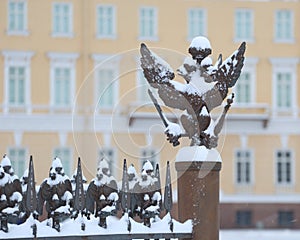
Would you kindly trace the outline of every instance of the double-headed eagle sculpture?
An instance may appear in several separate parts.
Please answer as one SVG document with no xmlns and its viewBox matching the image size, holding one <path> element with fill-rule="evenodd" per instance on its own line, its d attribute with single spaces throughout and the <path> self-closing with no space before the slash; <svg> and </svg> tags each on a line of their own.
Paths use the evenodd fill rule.
<svg viewBox="0 0 300 240">
<path fill-rule="evenodd" d="M 148 92 L 166 127 L 165 132 L 167 136 L 167 140 L 175 146 L 179 145 L 179 138 L 184 137 L 191 139 L 191 146 L 204 146 L 209 149 L 217 147 L 218 141 L 218 137 L 223 125 L 226 114 L 232 104 L 234 95 L 232 93 L 231 98 L 227 98 L 227 102 L 222 112 L 217 120 L 213 120 L 211 116 L 211 111 L 215 108 L 221 105 L 228 94 L 228 90 L 235 85 L 241 73 L 242 68 L 244 64 L 244 56 L 246 45 L 244 41 L 238 49 L 223 62 L 221 53 L 216 63 L 213 65 L 209 56 L 212 52 L 211 46 L 209 40 L 204 37 L 200 36 L 193 39 L 188 50 L 191 56 L 186 58 L 181 66 L 177 70 L 178 75 L 184 78 L 185 84 L 174 80 L 175 74 L 170 65 L 150 50 L 143 42 L 140 49 L 141 55 L 141 65 L 144 75 L 151 87 L 156 89 L 160 98 L 167 107 L 178 109 L 183 112 L 180 118 L 181 125 L 169 121 L 163 113 L 158 102 L 149 88 Z"/>
</svg>

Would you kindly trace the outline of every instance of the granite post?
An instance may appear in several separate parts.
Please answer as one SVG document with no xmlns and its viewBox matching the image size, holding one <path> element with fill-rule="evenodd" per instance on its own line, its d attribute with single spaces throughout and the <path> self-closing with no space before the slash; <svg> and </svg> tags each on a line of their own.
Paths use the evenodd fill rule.
<svg viewBox="0 0 300 240">
<path fill-rule="evenodd" d="M 219 208 L 219 175 L 221 168 L 221 158 L 216 149 L 207 149 L 202 146 L 196 146 L 194 147 L 185 147 L 180 150 L 177 155 L 175 165 L 178 178 L 178 213 L 179 219 L 182 223 L 190 218 L 193 222 L 193 240 L 219 240 L 219 234 L 220 217 Z"/>
</svg>

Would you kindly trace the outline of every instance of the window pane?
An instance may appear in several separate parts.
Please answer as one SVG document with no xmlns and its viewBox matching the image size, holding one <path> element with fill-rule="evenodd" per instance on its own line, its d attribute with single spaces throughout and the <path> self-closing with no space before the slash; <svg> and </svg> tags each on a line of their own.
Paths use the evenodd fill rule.
<svg viewBox="0 0 300 240">
<path fill-rule="evenodd" d="M 281 10 L 276 12 L 276 38 L 279 40 L 291 40 L 293 36 L 292 31 L 293 31 L 292 26 L 292 11 L 288 10 Z"/>
<path fill-rule="evenodd" d="M 294 223 L 294 212 L 292 211 L 279 211 L 278 214 L 278 225 L 281 227 L 291 227 Z"/>
<path fill-rule="evenodd" d="M 97 15 L 98 27 L 98 35 L 104 37 L 110 36 L 109 37 L 113 36 L 114 32 L 114 20 L 115 22 L 114 15 L 114 8 L 111 6 L 99 6 L 97 11 L 98 17 Z"/>
<path fill-rule="evenodd" d="M 248 184 L 251 182 L 251 156 L 250 151 L 246 150 L 240 150 L 236 152 L 236 171 L 237 180 L 236 178 L 237 183 Z"/>
<path fill-rule="evenodd" d="M 98 93 L 98 102 L 100 107 L 111 107 L 113 106 L 113 102 L 115 97 L 114 84 L 113 79 L 114 81 L 114 71 L 111 69 L 102 69 L 98 71 L 98 84 L 99 88 Z"/>
<path fill-rule="evenodd" d="M 236 213 L 236 225 L 239 227 L 247 227 L 251 226 L 252 222 L 252 212 L 248 210 L 238 210 Z"/>
<path fill-rule="evenodd" d="M 71 102 L 71 73 L 69 68 L 55 68 L 54 71 L 54 103 L 58 106 L 69 106 Z"/>
<path fill-rule="evenodd" d="M 151 8 L 141 8 L 140 11 L 140 37 L 147 37 L 151 38 L 156 37 L 156 20 L 155 9 Z"/>
<path fill-rule="evenodd" d="M 190 11 L 189 9 L 188 22 L 188 34 L 189 38 L 193 38 L 200 35 L 205 35 L 205 17 L 204 10 L 202 9 L 191 9 Z"/>
<path fill-rule="evenodd" d="M 55 3 L 53 7 L 53 31 L 54 33 L 63 34 L 67 34 L 71 32 L 71 20 L 72 22 L 71 16 L 72 16 L 71 12 L 71 8 L 69 4 L 61 3 Z"/>
</svg>

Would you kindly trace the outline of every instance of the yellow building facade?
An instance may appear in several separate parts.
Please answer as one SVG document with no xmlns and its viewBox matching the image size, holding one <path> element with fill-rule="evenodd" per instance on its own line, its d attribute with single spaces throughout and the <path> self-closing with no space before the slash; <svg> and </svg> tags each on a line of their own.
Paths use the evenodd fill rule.
<svg viewBox="0 0 300 240">
<path fill-rule="evenodd" d="M 95 174 L 98 161 L 104 156 L 110 161 L 113 174 L 120 180 L 122 162 L 125 157 L 139 171 L 145 159 L 161 163 L 163 180 L 166 161 L 174 162 L 178 149 L 168 144 L 163 133 L 164 128 L 147 95 L 147 87 L 139 65 L 139 45 L 144 42 L 176 70 L 182 63 L 192 38 L 199 35 L 207 36 L 212 44 L 214 62 L 221 52 L 224 59 L 237 49 L 242 40 L 247 42 L 246 59 L 242 75 L 233 91 L 236 95 L 234 104 L 227 119 L 218 148 L 223 160 L 221 175 L 221 201 L 237 195 L 265 195 L 274 198 L 288 194 L 295 196 L 300 193 L 300 168 L 297 160 L 300 155 L 300 119 L 299 111 L 300 99 L 299 68 L 300 38 L 299 26 L 300 20 L 300 1 L 194 0 L 170 0 L 166 1 L 148 0 L 131 1 L 109 0 L 55 0 L 2 0 L 0 4 L 0 83 L 0 152 L 9 156 L 19 177 L 28 165 L 29 155 L 33 155 L 38 184 L 47 176 L 53 157 L 58 155 L 62 160 L 67 174 L 71 175 L 76 167 L 77 157 L 82 157 L 84 175 L 91 180 Z M 179 113 L 169 109 L 164 109 L 171 120 L 175 120 Z M 189 145 L 189 141 L 182 138 L 181 146 Z M 173 167 L 173 180 L 177 176 Z"/>
</svg>

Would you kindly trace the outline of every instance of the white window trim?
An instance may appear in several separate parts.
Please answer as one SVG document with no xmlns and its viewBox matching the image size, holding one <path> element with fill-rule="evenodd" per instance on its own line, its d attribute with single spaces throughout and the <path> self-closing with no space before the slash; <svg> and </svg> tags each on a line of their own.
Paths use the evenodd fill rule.
<svg viewBox="0 0 300 240">
<path fill-rule="evenodd" d="M 242 71 L 249 72 L 251 76 L 251 80 L 250 85 L 251 89 L 250 92 L 250 104 L 256 104 L 256 81 L 257 77 L 256 76 L 257 68 L 258 58 L 250 57 L 246 57 L 245 60 L 244 66 L 242 70 Z M 234 104 L 238 106 L 241 106 L 248 105 L 249 103 L 239 103 L 235 101 Z M 237 80 L 237 82 L 233 88 L 232 90 L 235 91 L 236 87 L 239 82 L 239 80 Z"/>
<path fill-rule="evenodd" d="M 291 9 L 279 9 L 274 12 L 274 42 L 277 43 L 287 43 L 294 44 L 295 42 L 295 37 L 294 28 L 295 30 L 294 24 L 295 20 L 294 15 L 294 11 Z M 291 39 L 278 39 L 276 35 L 277 24 L 276 17 L 278 12 L 283 10 L 287 10 L 291 12 L 292 23 L 291 24 L 292 34 Z"/>
<path fill-rule="evenodd" d="M 96 22 L 96 35 L 97 39 L 116 39 L 117 37 L 116 28 L 117 30 L 116 21 L 117 11 L 115 6 L 110 4 L 98 4 L 96 8 L 96 17 L 97 21 Z M 99 26 L 98 17 L 99 19 L 98 12 L 100 7 L 112 7 L 113 11 L 113 30 L 113 34 L 111 35 L 103 35 L 98 32 Z"/>
<path fill-rule="evenodd" d="M 254 35 L 254 19 L 255 19 L 254 15 L 254 11 L 251 9 L 241 8 L 239 8 L 235 10 L 235 19 L 234 26 L 235 30 L 234 34 L 235 34 L 234 38 L 234 42 L 235 42 L 238 43 L 236 42 L 247 41 L 249 43 L 253 43 L 255 42 Z M 236 15 L 237 11 L 250 12 L 251 16 L 251 34 L 250 38 L 241 38 L 237 37 L 236 20 Z"/>
<path fill-rule="evenodd" d="M 69 107 L 68 105 L 68 109 L 72 107 L 72 102 L 76 101 L 75 100 L 76 75 L 76 60 L 78 59 L 79 55 L 78 53 L 64 53 L 50 52 L 46 54 L 48 55 L 47 56 L 50 60 L 50 107 L 52 109 L 57 109 L 66 108 L 64 107 L 57 106 L 55 105 L 55 101 L 54 90 L 55 92 L 54 75 L 55 69 L 58 67 L 63 67 L 70 68 L 71 80 L 71 85 L 70 83 L 71 89 L 70 94 L 71 103 Z"/>
<path fill-rule="evenodd" d="M 111 106 L 101 106 L 101 109 L 105 110 L 109 110 L 113 109 L 116 103 L 118 102 L 119 98 L 119 93 L 120 85 L 119 81 L 120 67 L 120 57 L 118 56 L 102 54 L 92 54 L 91 56 L 94 62 L 94 67 L 93 71 L 94 75 L 94 107 L 95 109 L 98 105 L 99 98 L 98 95 L 98 83 L 98 78 L 97 73 L 98 75 L 98 69 L 103 67 L 105 69 L 111 69 L 114 71 L 115 77 L 112 81 L 114 87 L 113 91 L 117 94 L 115 94 L 115 98 L 113 100 L 113 105 Z"/>
<path fill-rule="evenodd" d="M 74 34 L 73 21 L 74 17 L 73 8 L 73 3 L 61 2 L 53 2 L 52 5 L 52 29 L 51 36 L 54 38 L 62 38 L 60 37 L 67 38 L 74 38 Z M 70 10 L 69 22 L 68 23 L 70 27 L 70 32 L 66 33 L 58 33 L 54 31 L 54 14 L 55 5 L 59 4 L 57 5 L 61 4 L 68 5 Z"/>
<path fill-rule="evenodd" d="M 191 42 L 194 37 L 191 37 L 190 34 L 190 29 L 189 22 L 190 12 L 193 10 L 201 10 L 203 12 L 204 18 L 204 33 L 201 35 L 206 36 L 207 36 L 207 10 L 203 8 L 191 8 L 187 10 L 187 32 L 188 30 L 187 35 L 187 41 L 190 42 Z"/>
<path fill-rule="evenodd" d="M 277 188 L 279 189 L 283 187 L 289 188 L 293 188 L 295 185 L 295 176 L 296 170 L 295 172 L 296 167 L 295 158 L 295 154 L 293 150 L 288 148 L 279 148 L 274 151 L 274 183 L 276 187 Z M 278 183 L 277 180 L 277 174 L 278 170 L 277 165 L 277 153 L 281 151 L 289 151 L 291 154 L 291 182 L 289 183 Z"/>
<path fill-rule="evenodd" d="M 240 148 L 238 148 L 234 149 L 234 183 L 236 187 L 240 187 L 247 186 L 247 187 L 252 186 L 255 184 L 255 165 L 254 150 L 250 148 L 244 147 Z M 249 151 L 250 155 L 250 160 L 249 158 L 250 164 L 250 182 L 248 183 L 243 183 L 245 182 L 239 183 L 237 181 L 237 163 L 238 161 L 236 157 L 238 151 Z"/>
<path fill-rule="evenodd" d="M 297 104 L 297 72 L 297 65 L 299 62 L 299 58 L 270 58 L 270 61 L 272 65 L 272 100 L 273 116 L 278 116 L 278 113 L 283 112 L 293 113 L 293 117 L 297 117 L 298 113 Z M 292 104 L 291 108 L 278 108 L 276 103 L 277 103 L 276 99 L 277 95 L 276 76 L 277 74 L 282 72 L 290 72 L 292 77 Z"/>
<path fill-rule="evenodd" d="M 28 26 L 28 5 L 27 0 L 8 0 L 7 9 L 7 32 L 6 30 L 7 35 L 12 36 L 10 35 L 27 36 L 29 35 Z M 24 29 L 22 31 L 14 30 L 10 30 L 9 27 L 9 3 L 12 2 L 23 2 L 24 4 Z"/>
<path fill-rule="evenodd" d="M 139 35 L 138 40 L 143 41 L 147 40 L 150 41 L 157 41 L 159 40 L 158 33 L 158 11 L 157 7 L 149 6 L 141 6 L 139 9 L 139 18 L 138 33 Z M 143 9 L 153 9 L 154 11 L 154 26 L 155 32 L 154 36 L 151 37 L 147 36 L 141 36 L 140 30 L 141 28 L 141 10 Z"/>
<path fill-rule="evenodd" d="M 26 107 L 26 109 L 27 113 L 31 113 L 32 109 L 31 102 L 31 59 L 34 54 L 34 52 L 28 51 L 15 51 L 5 50 L 1 52 L 5 59 L 4 76 L 5 87 L 4 88 L 4 113 L 8 113 L 9 109 L 9 107 L 17 107 L 19 106 L 9 104 L 9 68 L 17 66 L 18 67 L 24 67 L 25 69 L 25 104 L 20 106 L 21 107 Z"/>
</svg>

